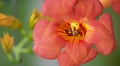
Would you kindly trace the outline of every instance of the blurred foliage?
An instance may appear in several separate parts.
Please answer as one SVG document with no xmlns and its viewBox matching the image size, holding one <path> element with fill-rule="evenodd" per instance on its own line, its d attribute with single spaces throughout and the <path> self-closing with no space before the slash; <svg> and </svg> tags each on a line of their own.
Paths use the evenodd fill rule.
<svg viewBox="0 0 120 66">
<path fill-rule="evenodd" d="M 33 0 L 35 1 L 31 0 L 0 0 L 0 13 L 3 13 L 9 16 L 13 16 L 17 18 L 22 22 L 23 26 L 23 27 L 28 34 L 31 34 L 28 25 L 29 18 L 33 10 L 36 8 L 40 10 L 41 2 L 41 0 Z M 32 63 L 29 63 L 29 64 L 25 62 L 30 61 L 28 60 L 24 59 L 28 57 L 24 56 L 28 54 L 21 54 L 20 59 L 20 63 L 16 64 L 17 63 L 11 63 L 8 59 L 5 52 L 3 50 L 1 44 L 0 47 L 0 58 L 1 58 L 0 62 L 0 66 L 20 66 L 18 65 L 22 66 L 20 65 L 25 66 L 31 66 L 29 65 L 33 66 Z M 10 33 L 11 36 L 14 36 L 14 42 L 15 40 L 14 44 L 17 46 L 20 41 L 21 43 L 21 41 L 24 36 L 24 35 L 21 34 L 21 32 L 25 33 L 24 32 L 22 29 L 21 31 L 17 30 L 10 29 L 6 27 L 0 27 L 0 37 L 3 37 L 3 32 L 7 32 Z M 24 47 L 27 46 L 31 48 L 32 48 L 33 43 L 30 41 L 29 42 L 28 41 Z M 29 57 L 31 55 L 34 56 L 33 53 L 28 53 Z M 18 47 L 15 51 L 17 52 L 19 51 Z M 15 59 L 14 55 L 12 52 L 13 56 L 13 59 Z M 25 41 L 24 38 L 23 41 Z M 23 51 L 25 51 L 24 49 Z M 9 55 L 8 57 L 10 57 Z M 32 49 L 31 50 L 32 52 Z M 24 61 L 25 60 L 27 61 Z"/>
</svg>

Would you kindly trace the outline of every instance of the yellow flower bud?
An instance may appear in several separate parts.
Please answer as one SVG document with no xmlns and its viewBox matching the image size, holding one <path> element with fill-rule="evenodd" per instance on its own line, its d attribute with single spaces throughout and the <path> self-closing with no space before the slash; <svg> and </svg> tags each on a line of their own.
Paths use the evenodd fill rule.
<svg viewBox="0 0 120 66">
<path fill-rule="evenodd" d="M 3 37 L 3 38 L 0 39 L 2 46 L 3 50 L 7 53 L 10 53 L 12 49 L 14 41 L 14 38 L 9 35 L 9 33 L 5 33 Z"/>
<path fill-rule="evenodd" d="M 34 10 L 33 11 L 30 17 L 29 22 L 29 26 L 32 30 L 34 27 L 34 26 L 41 17 L 42 19 L 42 14 L 37 11 L 39 10 L 36 9 Z"/>
<path fill-rule="evenodd" d="M 35 25 L 38 21 L 38 20 L 43 19 L 45 19 L 49 21 L 52 21 L 52 19 L 48 17 L 45 16 L 44 17 L 40 11 L 39 13 L 37 9 L 34 9 L 30 17 L 29 22 L 29 26 L 32 30 L 33 29 Z"/>
<path fill-rule="evenodd" d="M 113 0 L 100 0 L 101 4 L 102 4 L 104 9 L 110 7 L 111 5 L 111 1 Z"/>
<path fill-rule="evenodd" d="M 22 25 L 20 21 L 14 17 L 12 16 L 7 16 L 4 14 L 0 13 L 0 26 L 14 29 L 21 29 Z"/>
</svg>

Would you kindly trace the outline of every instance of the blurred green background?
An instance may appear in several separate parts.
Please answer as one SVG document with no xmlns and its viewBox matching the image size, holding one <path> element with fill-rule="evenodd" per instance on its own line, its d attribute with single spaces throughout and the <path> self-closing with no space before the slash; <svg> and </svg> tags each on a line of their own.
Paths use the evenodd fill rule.
<svg viewBox="0 0 120 66">
<path fill-rule="evenodd" d="M 41 5 L 43 1 L 44 0 L 0 0 L 0 13 L 5 13 L 3 14 L 11 15 L 16 17 L 22 22 L 25 29 L 28 30 L 28 21 L 29 17 L 31 14 L 33 10 L 34 9 L 36 8 L 40 10 L 41 9 Z M 113 21 L 114 31 L 117 43 L 117 47 L 114 52 L 110 55 L 108 56 L 104 56 L 100 54 L 93 60 L 92 61 L 82 65 L 83 66 L 120 66 L 120 16 L 115 13 L 112 9 L 113 8 L 109 8 L 105 10 L 104 13 L 107 12 L 109 12 L 111 14 Z M 9 61 L 6 56 L 0 44 L 0 66 L 58 66 L 57 60 L 47 60 L 39 58 L 36 55 L 32 54 L 22 54 L 21 57 L 22 59 L 20 64 L 14 64 L 10 62 Z M 0 38 L 3 34 L 3 32 L 9 32 L 10 34 L 11 35 L 15 37 L 15 44 L 21 40 L 22 38 L 22 36 L 18 30 L 14 30 L 1 27 L 0 28 Z M 29 44 L 30 43 L 26 44 L 29 45 Z"/>
</svg>

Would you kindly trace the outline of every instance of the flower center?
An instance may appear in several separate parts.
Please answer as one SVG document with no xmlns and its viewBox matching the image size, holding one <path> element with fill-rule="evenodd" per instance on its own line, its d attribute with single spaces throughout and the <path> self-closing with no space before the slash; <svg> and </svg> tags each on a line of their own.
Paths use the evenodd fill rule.
<svg viewBox="0 0 120 66">
<path fill-rule="evenodd" d="M 79 32 L 79 23 L 73 23 L 75 22 L 71 23 L 70 24 L 70 28 L 65 30 L 66 34 L 68 34 L 68 36 L 78 36 Z"/>
<path fill-rule="evenodd" d="M 57 30 L 57 34 L 61 37 L 68 41 L 73 42 L 75 43 L 81 41 L 79 40 L 83 40 L 85 36 L 87 31 L 87 26 L 86 28 L 85 24 L 80 23 L 76 21 L 72 21 L 68 23 L 63 22 L 65 23 L 63 23 L 59 26 L 58 26 Z"/>
</svg>

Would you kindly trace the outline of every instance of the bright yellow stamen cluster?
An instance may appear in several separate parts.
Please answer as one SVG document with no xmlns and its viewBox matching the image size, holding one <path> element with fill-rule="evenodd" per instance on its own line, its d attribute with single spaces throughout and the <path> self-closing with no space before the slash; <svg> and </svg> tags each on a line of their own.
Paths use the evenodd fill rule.
<svg viewBox="0 0 120 66">
<path fill-rule="evenodd" d="M 73 22 L 72 23 L 71 21 L 70 26 L 72 30 L 73 32 L 74 30 L 75 29 L 79 29 L 79 23 Z"/>
<path fill-rule="evenodd" d="M 80 23 L 76 21 L 71 20 L 73 21 L 71 21 L 67 23 L 63 22 L 65 23 L 63 23 L 59 26 L 58 27 L 56 30 L 58 35 L 64 39 L 65 40 L 73 44 L 75 44 L 79 42 L 79 41 L 84 39 L 87 31 L 87 25 L 83 24 L 84 23 Z"/>
</svg>

